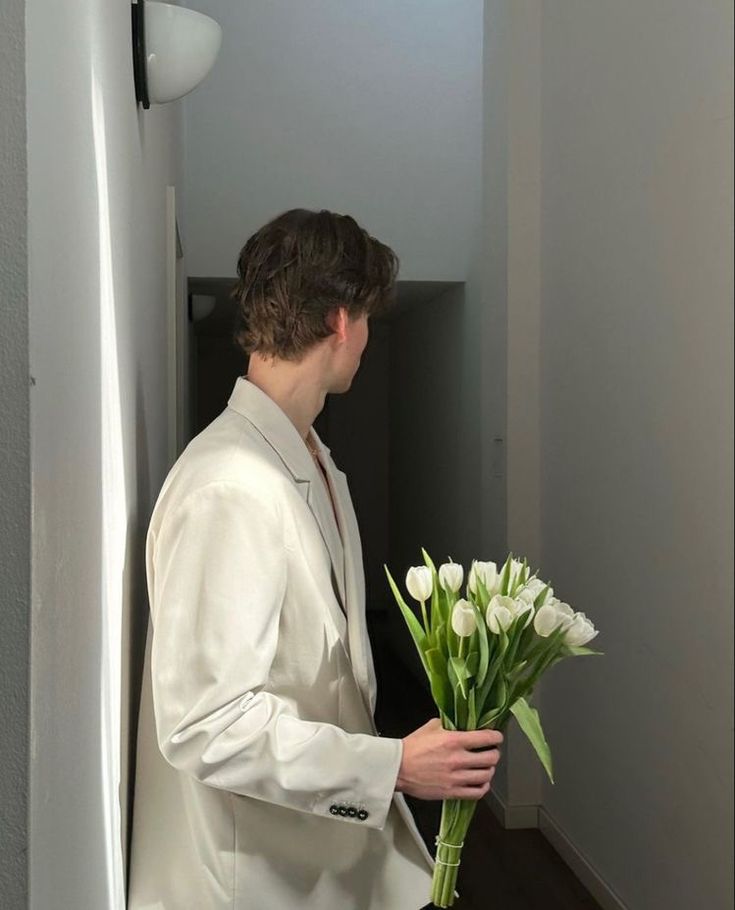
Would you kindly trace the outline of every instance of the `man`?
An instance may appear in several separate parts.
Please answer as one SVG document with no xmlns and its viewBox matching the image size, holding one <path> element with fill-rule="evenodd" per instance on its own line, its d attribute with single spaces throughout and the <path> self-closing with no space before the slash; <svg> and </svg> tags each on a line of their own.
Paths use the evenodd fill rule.
<svg viewBox="0 0 735 910">
<path fill-rule="evenodd" d="M 435 718 L 403 739 L 381 737 L 374 725 L 376 682 L 365 620 L 364 581 L 359 533 L 346 481 L 311 425 L 329 394 L 348 391 L 367 341 L 369 316 L 391 304 L 398 262 L 394 254 L 345 215 L 297 210 L 280 215 L 250 238 L 239 256 L 237 341 L 249 357 L 248 376 L 238 378 L 225 410 L 188 445 L 166 478 L 153 512 L 147 538 L 146 564 L 151 612 L 140 719 L 129 902 L 131 910 L 414 910 L 429 902 L 433 863 L 402 794 L 428 799 L 480 798 L 489 788 L 503 736 L 493 731 L 449 732 Z"/>
</svg>

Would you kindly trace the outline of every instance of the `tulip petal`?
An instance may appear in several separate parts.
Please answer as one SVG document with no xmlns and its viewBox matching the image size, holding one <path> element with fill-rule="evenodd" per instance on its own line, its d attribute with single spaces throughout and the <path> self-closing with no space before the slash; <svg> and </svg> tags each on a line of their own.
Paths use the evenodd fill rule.
<svg viewBox="0 0 735 910">
<path fill-rule="evenodd" d="M 412 597 L 417 601 L 424 602 L 430 598 L 432 594 L 433 585 L 432 570 L 426 566 L 415 566 L 408 569 L 406 577 L 406 587 Z"/>
</svg>

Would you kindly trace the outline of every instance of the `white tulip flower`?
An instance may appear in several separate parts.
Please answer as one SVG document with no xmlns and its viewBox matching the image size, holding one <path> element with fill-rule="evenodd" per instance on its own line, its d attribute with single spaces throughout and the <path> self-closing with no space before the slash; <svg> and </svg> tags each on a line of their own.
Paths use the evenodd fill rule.
<svg viewBox="0 0 735 910">
<path fill-rule="evenodd" d="M 544 582 L 537 578 L 531 578 L 521 590 L 516 593 L 516 597 L 519 597 L 533 604 L 535 600 L 541 592 L 546 586 Z"/>
<path fill-rule="evenodd" d="M 494 595 L 488 605 L 486 612 L 486 622 L 491 631 L 495 634 L 499 634 L 501 629 L 506 632 L 516 617 L 512 611 L 513 600 L 509 597 L 501 595 Z"/>
<path fill-rule="evenodd" d="M 524 628 L 527 628 L 534 616 L 534 607 L 532 602 L 529 602 L 521 598 L 515 597 L 517 598 L 511 598 L 513 604 L 512 611 L 514 620 L 526 614 L 526 619 L 524 623 Z"/>
<path fill-rule="evenodd" d="M 595 637 L 598 633 L 593 624 L 583 612 L 577 612 L 572 620 L 568 625 L 564 636 L 565 642 L 568 646 L 576 647 L 585 645 Z"/>
<path fill-rule="evenodd" d="M 462 638 L 471 636 L 477 627 L 475 614 L 469 603 L 463 599 L 459 599 L 452 610 L 451 623 L 452 628 L 457 635 Z"/>
<path fill-rule="evenodd" d="M 477 577 L 477 561 L 473 559 L 470 568 L 467 582 L 469 591 L 473 594 L 477 594 L 477 585 L 476 581 Z"/>
<path fill-rule="evenodd" d="M 415 600 L 423 602 L 431 598 L 433 587 L 432 573 L 430 568 L 426 566 L 409 567 L 406 577 L 406 587 L 410 594 Z"/>
<path fill-rule="evenodd" d="M 438 571 L 439 580 L 445 591 L 455 593 L 459 591 L 463 582 L 464 574 L 463 567 L 459 564 L 453 562 L 449 562 L 441 565 Z"/>
<path fill-rule="evenodd" d="M 553 598 L 553 602 L 556 609 L 570 622 L 576 616 L 575 612 L 570 605 L 555 598 Z"/>
<path fill-rule="evenodd" d="M 533 605 L 522 599 L 503 595 L 496 594 L 491 599 L 488 605 L 488 615 L 491 608 L 501 607 L 508 612 L 511 618 L 511 623 L 523 615 L 528 614 L 524 623 L 524 629 L 528 626 L 533 618 L 534 612 Z"/>
<path fill-rule="evenodd" d="M 554 604 L 543 604 L 536 612 L 533 622 L 536 633 L 541 637 L 547 637 L 564 622 L 564 615 L 557 610 Z"/>
<path fill-rule="evenodd" d="M 488 561 L 483 562 L 473 560 L 468 580 L 468 586 L 471 593 L 475 594 L 477 591 L 476 579 L 479 578 L 484 584 L 486 589 L 491 596 L 496 593 L 495 589 L 499 586 L 500 579 L 498 575 L 496 562 Z"/>
</svg>

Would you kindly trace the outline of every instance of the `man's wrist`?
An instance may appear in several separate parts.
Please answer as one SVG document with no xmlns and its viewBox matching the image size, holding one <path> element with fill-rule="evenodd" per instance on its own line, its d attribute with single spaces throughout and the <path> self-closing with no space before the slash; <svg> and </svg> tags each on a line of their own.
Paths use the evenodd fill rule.
<svg viewBox="0 0 735 910">
<path fill-rule="evenodd" d="M 403 739 L 399 739 L 401 747 L 401 755 L 397 773 L 394 785 L 394 792 L 402 792 L 404 787 L 404 783 L 403 779 L 401 775 L 401 771 L 403 766 L 403 753 L 404 743 Z"/>
</svg>

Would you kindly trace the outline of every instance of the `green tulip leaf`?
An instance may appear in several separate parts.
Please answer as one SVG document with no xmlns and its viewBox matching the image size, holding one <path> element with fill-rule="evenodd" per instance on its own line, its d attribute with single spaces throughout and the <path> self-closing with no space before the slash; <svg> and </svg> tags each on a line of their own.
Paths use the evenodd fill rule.
<svg viewBox="0 0 735 910">
<path fill-rule="evenodd" d="M 478 651 L 471 651 L 468 657 L 466 665 L 468 676 L 476 676 L 478 671 L 479 661 L 480 656 Z"/>
<path fill-rule="evenodd" d="M 604 652 L 595 650 L 582 646 L 567 646 L 568 652 L 570 656 L 604 655 Z"/>
<path fill-rule="evenodd" d="M 489 634 L 488 640 L 493 642 L 494 648 L 486 676 L 479 688 L 479 694 L 477 700 L 478 710 L 482 710 L 493 686 L 497 675 L 502 665 L 508 641 L 506 633 L 501 630 L 500 635 Z"/>
<path fill-rule="evenodd" d="M 504 595 L 508 595 L 508 588 L 511 566 L 512 552 L 508 556 L 501 572 L 500 593 Z"/>
<path fill-rule="evenodd" d="M 436 645 L 441 652 L 445 660 L 449 658 L 449 653 L 447 644 L 446 627 L 446 623 L 442 621 L 437 628 L 435 633 Z"/>
<path fill-rule="evenodd" d="M 519 698 L 510 708 L 520 727 L 535 750 L 551 782 L 554 784 L 551 753 L 543 732 L 537 710 L 529 705 L 524 698 Z"/>
<path fill-rule="evenodd" d="M 465 680 L 470 676 L 465 658 L 452 657 L 449 660 L 449 665 L 451 665 L 458 679 Z"/>
<path fill-rule="evenodd" d="M 504 675 L 501 672 L 496 679 L 494 702 L 498 705 L 505 707 L 506 700 L 508 695 L 508 689 L 507 682 Z"/>
<path fill-rule="evenodd" d="M 429 619 L 429 626 L 433 633 L 441 618 L 441 613 L 439 607 L 439 589 L 438 574 L 433 562 L 425 549 L 422 546 L 421 550 L 425 564 L 431 571 L 432 577 L 432 590 Z"/>
<path fill-rule="evenodd" d="M 432 674 L 436 674 L 446 678 L 446 661 L 438 648 L 431 648 L 426 650 L 426 657 Z"/>
<path fill-rule="evenodd" d="M 466 729 L 467 715 L 467 706 L 466 695 L 462 691 L 459 685 L 454 691 L 454 701 L 456 725 L 458 729 Z"/>
<path fill-rule="evenodd" d="M 426 566 L 431 569 L 434 574 L 436 570 L 434 563 L 431 558 L 425 549 L 422 546 L 421 550 L 424 560 Z"/>
<path fill-rule="evenodd" d="M 430 676 L 430 685 L 431 693 L 435 703 L 441 712 L 447 714 L 451 714 L 453 707 L 453 695 L 444 673 L 432 673 Z"/>
<path fill-rule="evenodd" d="M 454 690 L 459 689 L 464 699 L 467 699 L 466 681 L 468 677 L 467 669 L 463 658 L 455 657 L 450 657 L 447 664 L 448 676 Z"/>
<path fill-rule="evenodd" d="M 489 727 L 497 717 L 501 714 L 502 708 L 494 708 L 482 715 L 477 724 L 477 729 Z"/>
<path fill-rule="evenodd" d="M 470 602 L 475 615 L 477 626 L 477 632 L 479 647 L 479 653 L 480 657 L 476 677 L 476 685 L 481 686 L 484 681 L 487 672 L 489 661 L 488 629 L 483 614 L 474 602 Z"/>
<path fill-rule="evenodd" d="M 425 655 L 426 643 L 426 636 L 423 628 L 420 622 L 403 598 L 385 563 L 384 566 L 387 576 L 395 598 L 402 612 L 425 670 L 427 676 L 431 676 L 430 669 Z"/>
<path fill-rule="evenodd" d="M 489 593 L 483 581 L 480 577 L 478 573 L 476 573 L 475 578 L 480 608 L 484 610 L 488 605 L 490 598 Z"/>
<path fill-rule="evenodd" d="M 512 585 L 511 596 L 515 596 L 516 592 L 525 584 L 525 578 L 528 570 L 525 556 L 524 559 Z"/>
<path fill-rule="evenodd" d="M 476 729 L 477 719 L 475 696 L 475 688 L 473 687 L 469 690 L 468 707 L 468 722 L 467 729 L 472 730 Z"/>
</svg>

